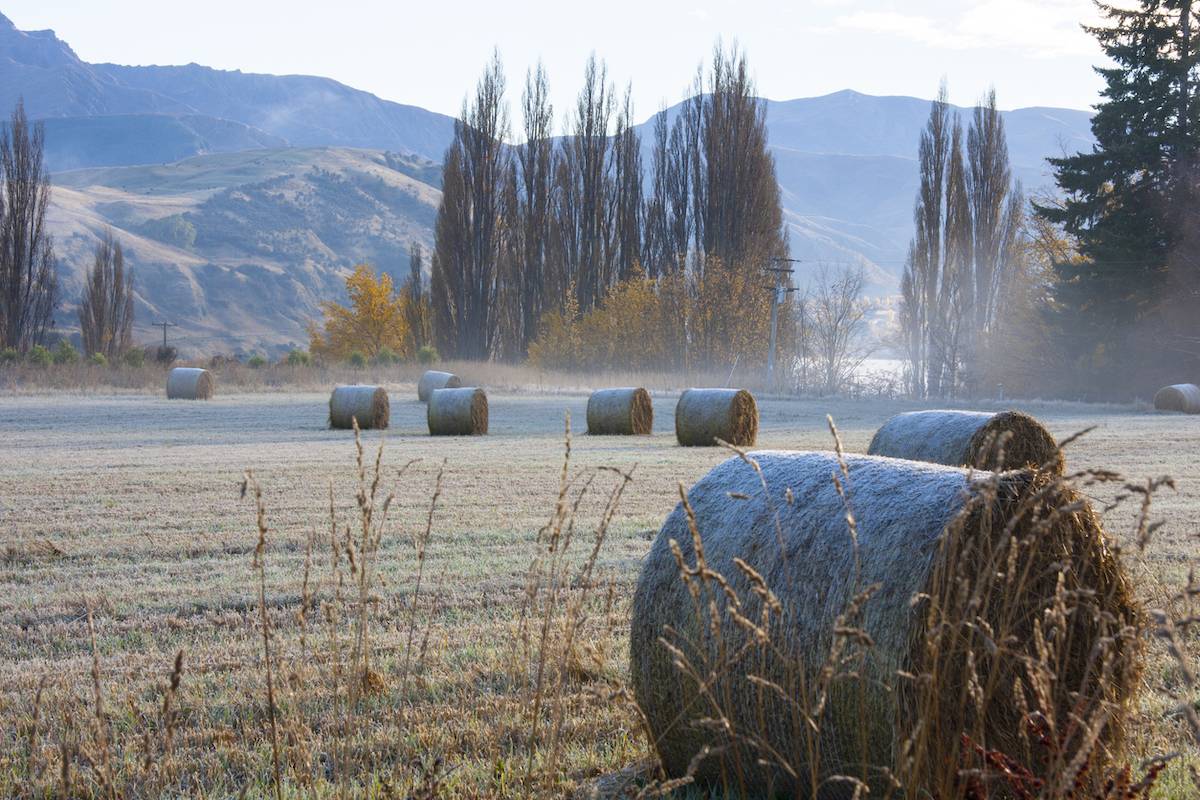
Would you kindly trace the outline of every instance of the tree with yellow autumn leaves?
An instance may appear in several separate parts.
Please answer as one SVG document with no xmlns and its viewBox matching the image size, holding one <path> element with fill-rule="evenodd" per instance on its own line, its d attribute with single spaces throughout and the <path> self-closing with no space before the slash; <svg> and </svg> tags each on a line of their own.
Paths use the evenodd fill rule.
<svg viewBox="0 0 1200 800">
<path fill-rule="evenodd" d="M 372 360 L 387 352 L 401 359 L 413 357 L 415 348 L 409 327 L 407 305 L 412 301 L 408 294 L 396 292 L 391 277 L 385 273 L 377 276 L 369 265 L 359 264 L 345 281 L 350 305 L 327 301 L 321 303 L 324 319 L 320 326 L 315 322 L 309 324 L 310 350 L 315 357 L 331 361 L 348 360 L 355 351 Z"/>
<path fill-rule="evenodd" d="M 765 364 L 769 340 L 770 292 L 764 289 L 765 280 L 748 266 L 730 269 L 715 257 L 708 258 L 703 273 L 687 275 L 681 272 L 650 278 L 640 271 L 611 288 L 600 305 L 584 315 L 570 298 L 564 310 L 547 312 L 542 318 L 538 337 L 529 346 L 529 362 L 535 366 L 554 369 L 625 370 L 682 369 L 739 363 L 755 366 Z M 792 301 L 790 295 L 779 309 L 778 346 L 781 360 L 794 350 L 795 327 L 792 323 Z"/>
</svg>

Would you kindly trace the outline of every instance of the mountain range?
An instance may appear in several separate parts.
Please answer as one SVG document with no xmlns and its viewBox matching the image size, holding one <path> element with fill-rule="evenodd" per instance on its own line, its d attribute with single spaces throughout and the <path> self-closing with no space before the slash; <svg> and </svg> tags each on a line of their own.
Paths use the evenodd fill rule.
<svg viewBox="0 0 1200 800">
<path fill-rule="evenodd" d="M 389 101 L 326 78 L 251 74 L 199 66 L 128 66 L 86 63 L 51 31 L 21 31 L 0 14 L 0 110 L 23 100 L 28 115 L 45 123 L 47 164 L 55 182 L 50 217 L 66 300 L 60 322 L 69 327 L 97 232 L 113 226 L 136 270 L 138 334 L 163 317 L 179 323 L 182 349 L 209 352 L 220 349 L 275 351 L 304 339 L 304 324 L 318 314 L 320 300 L 342 296 L 342 275 L 361 259 L 398 276 L 405 270 L 409 242 L 429 244 L 439 196 L 440 160 L 454 132 L 452 117 Z M 792 251 L 801 272 L 819 263 L 863 263 L 875 294 L 894 294 L 913 226 L 912 209 L 917 186 L 916 145 L 931 103 L 912 97 L 879 97 L 846 90 L 821 97 L 764 102 Z M 1091 146 L 1090 113 L 1070 109 L 1028 108 L 1004 112 L 1013 173 L 1029 191 L 1051 185 L 1046 158 Z M 653 118 L 642 125 L 647 144 Z"/>
</svg>

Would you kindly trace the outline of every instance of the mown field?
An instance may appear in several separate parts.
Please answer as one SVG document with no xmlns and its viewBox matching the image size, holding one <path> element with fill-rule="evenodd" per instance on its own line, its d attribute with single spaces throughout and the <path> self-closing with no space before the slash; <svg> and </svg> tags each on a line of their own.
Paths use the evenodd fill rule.
<svg viewBox="0 0 1200 800">
<path fill-rule="evenodd" d="M 625 694 L 627 605 L 643 554 L 680 492 L 729 454 L 717 448 L 677 448 L 671 412 L 676 394 L 657 394 L 653 437 L 586 437 L 584 394 L 493 394 L 490 436 L 472 439 L 431 439 L 412 384 L 395 384 L 390 431 L 363 433 L 369 484 L 378 443 L 385 440 L 376 524 L 387 492 L 394 492 L 376 556 L 365 561 L 376 576 L 359 604 L 354 553 L 331 558 L 330 516 L 359 536 L 354 435 L 326 429 L 326 393 L 223 394 L 209 403 L 172 402 L 149 396 L 22 395 L 0 401 L 0 796 L 53 793 L 270 797 L 275 773 L 285 796 L 510 796 L 571 794 L 598 777 L 645 763 L 647 747 Z M 1200 444 L 1200 419 L 1127 408 L 1058 404 L 1022 404 L 1060 438 L 1095 427 L 1067 450 L 1069 469 L 1110 468 L 1136 483 L 1171 474 L 1177 488 L 1156 493 L 1151 517 L 1165 521 L 1144 553 L 1132 546 L 1139 501 L 1125 501 L 1104 516 L 1148 607 L 1170 605 L 1200 554 L 1200 486 L 1192 469 Z M 893 413 L 919 407 L 903 401 L 761 400 L 760 449 L 831 449 L 825 414 L 834 416 L 847 451 L 864 453 L 874 429 Z M 531 581 L 575 597 L 579 586 L 552 576 L 543 529 L 559 503 L 566 413 L 572 430 L 566 515 L 585 482 L 563 576 L 585 563 L 611 490 L 630 475 L 595 562 L 596 588 L 581 602 L 580 627 L 568 654 L 553 658 L 552 640 L 571 608 L 530 592 Z M 1135 766 L 1154 753 L 1182 752 L 1159 786 L 1159 797 L 1192 796 L 1184 778 L 1195 755 L 1177 707 L 1183 691 L 1180 668 L 1153 642 L 1128 757 Z M 259 573 L 253 484 L 242 494 L 243 472 L 249 468 L 262 486 L 267 530 Z M 370 677 L 363 686 L 350 678 L 361 618 Z M 1126 493 L 1121 482 L 1086 489 L 1100 508 Z M 268 693 L 259 577 L 270 627 L 271 686 Z M 184 653 L 177 690 L 167 689 L 178 652 Z M 428 522 L 426 558 L 417 557 Z"/>
</svg>

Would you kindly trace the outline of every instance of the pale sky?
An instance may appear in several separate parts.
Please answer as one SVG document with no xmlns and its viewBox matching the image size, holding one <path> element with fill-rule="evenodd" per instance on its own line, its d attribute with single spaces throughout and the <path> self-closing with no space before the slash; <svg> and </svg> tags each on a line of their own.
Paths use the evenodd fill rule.
<svg viewBox="0 0 1200 800">
<path fill-rule="evenodd" d="M 743 46 L 763 97 L 779 100 L 818 95 L 848 88 L 871 94 L 899 94 L 930 98 L 945 75 L 953 103 L 971 104 L 994 84 L 1001 108 L 1047 105 L 1086 109 L 1096 103 L 1100 82 L 1090 67 L 1103 60 L 1097 44 L 1079 25 L 1098 20 L 1092 0 L 794 0 L 790 2 L 611 0 L 590 3 L 459 0 L 306 2 L 287 0 L 0 0 L 0 10 L 24 30 L 52 28 L 86 61 L 131 64 L 199 64 L 251 72 L 322 75 L 392 100 L 455 115 L 495 46 L 506 64 L 514 116 L 526 69 L 542 59 L 549 74 L 556 119 L 560 120 L 574 98 L 588 53 L 595 51 L 620 87 L 632 79 L 637 118 L 647 118 L 664 101 L 677 102 L 718 38 Z"/>
</svg>

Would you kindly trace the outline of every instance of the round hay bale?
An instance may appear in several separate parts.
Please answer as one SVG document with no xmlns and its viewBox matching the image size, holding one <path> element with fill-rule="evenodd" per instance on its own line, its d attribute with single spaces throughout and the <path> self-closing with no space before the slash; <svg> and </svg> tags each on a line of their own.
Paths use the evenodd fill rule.
<svg viewBox="0 0 1200 800">
<path fill-rule="evenodd" d="M 923 737 L 909 773 L 932 783 L 962 768 L 962 735 L 1019 760 L 1028 753 L 1021 708 L 1032 709 L 1036 701 L 1013 696 L 1015 684 L 1026 685 L 1039 631 L 1057 647 L 1056 675 L 1046 688 L 1050 710 L 1063 728 L 1095 712 L 1109 716 L 1096 752 L 1102 761 L 1119 738 L 1140 675 L 1141 616 L 1122 568 L 1107 547 L 1098 520 L 1083 498 L 1052 475 L 1031 470 L 991 473 L 873 456 L 845 456 L 849 477 L 843 480 L 856 523 L 856 537 L 849 535 L 847 507 L 831 476 L 842 474 L 835 454 L 760 452 L 750 454 L 762 472 L 736 456 L 715 467 L 687 493 L 695 528 L 681 503 L 668 517 L 644 560 L 633 599 L 630 639 L 631 685 L 668 778 L 681 777 L 705 745 L 713 748 L 694 773 L 700 783 L 726 783 L 742 796 L 810 796 L 809 787 L 822 784 L 821 798 L 851 796 L 849 783 L 823 783 L 833 775 L 858 776 L 880 793 L 884 768 L 898 772 L 900 747 L 919 731 Z M 992 697 L 983 714 L 970 703 L 968 663 Z M 834 642 L 842 644 L 822 713 L 814 711 Z M 1095 644 L 1113 641 L 1111 673 L 1098 679 Z M 1057 589 L 1087 605 L 1053 618 Z M 873 592 L 852 612 L 854 598 L 870 586 Z M 672 546 L 690 574 L 685 582 Z M 768 644 L 746 622 L 768 632 Z"/>
<path fill-rule="evenodd" d="M 427 418 L 430 435 L 485 435 L 488 431 L 488 403 L 484 390 L 474 387 L 436 389 L 431 393 L 427 408 Z"/>
<path fill-rule="evenodd" d="M 700 389 L 693 388 L 683 392 L 677 404 L 675 414 L 675 428 L 679 444 L 685 446 L 715 446 L 718 439 L 739 447 L 752 447 L 756 440 L 759 420 L 757 407 L 753 395 L 748 391 L 722 388 Z"/>
<path fill-rule="evenodd" d="M 200 368 L 178 367 L 171 369 L 168 374 L 166 388 L 167 399 L 207 400 L 212 398 L 214 392 L 215 382 L 211 374 L 208 370 Z"/>
<path fill-rule="evenodd" d="M 868 448 L 868 454 L 989 470 L 998 469 L 1045 468 L 1056 474 L 1063 474 L 1064 461 L 1054 437 L 1033 417 L 1017 411 L 995 413 L 952 410 L 930 410 L 903 413 L 892 417 L 876 432 Z M 1002 454 L 999 465 L 996 457 Z"/>
<path fill-rule="evenodd" d="M 427 370 L 421 377 L 418 383 L 418 399 L 422 402 L 428 402 L 432 391 L 444 388 L 458 388 L 462 386 L 461 379 L 456 375 L 448 372 L 433 370 Z"/>
<path fill-rule="evenodd" d="M 337 386 L 332 392 L 329 403 L 329 423 L 331 428 L 340 429 L 348 429 L 353 427 L 353 423 L 356 419 L 359 429 L 385 429 L 389 426 L 390 410 L 388 394 L 383 387 L 371 385 Z"/>
<path fill-rule="evenodd" d="M 1162 388 L 1154 395 L 1154 407 L 1158 410 L 1173 411 L 1191 414 L 1200 414 L 1200 387 L 1193 384 L 1177 384 Z"/>
<path fill-rule="evenodd" d="M 645 388 L 614 388 L 598 390 L 592 393 L 589 397 L 587 408 L 587 427 L 589 435 L 648 435 L 652 432 L 653 420 L 653 407 L 651 398 Z"/>
</svg>

